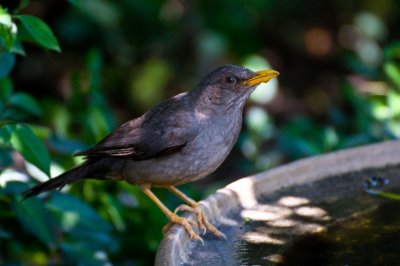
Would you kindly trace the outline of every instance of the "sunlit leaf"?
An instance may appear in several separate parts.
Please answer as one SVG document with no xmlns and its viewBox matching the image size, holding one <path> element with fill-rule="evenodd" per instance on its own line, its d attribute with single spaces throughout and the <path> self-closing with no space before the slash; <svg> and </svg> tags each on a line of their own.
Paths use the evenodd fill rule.
<svg viewBox="0 0 400 266">
<path fill-rule="evenodd" d="M 11 16 L 5 9 L 4 10 L 0 4 L 0 24 L 5 26 L 10 27 L 12 26 L 12 21 Z"/>
<path fill-rule="evenodd" d="M 398 65 L 394 63 L 390 62 L 384 64 L 384 69 L 385 73 L 389 78 L 392 82 L 393 82 L 398 86 L 400 86 L 400 70 Z"/>
<path fill-rule="evenodd" d="M 270 119 L 267 112 L 263 109 L 258 107 L 251 107 L 246 113 L 245 120 L 246 124 L 252 132 L 255 132 L 260 135 L 262 134 L 265 135 L 265 134 L 268 129 L 270 123 Z"/>
<path fill-rule="evenodd" d="M 68 138 L 70 127 L 69 127 L 75 113 L 68 110 L 67 106 L 61 105 L 57 102 L 53 101 L 42 101 L 41 106 L 43 111 L 41 116 L 44 121 L 50 121 L 55 132 L 57 136 L 64 140 Z"/>
<path fill-rule="evenodd" d="M 40 108 L 38 104 L 34 98 L 28 94 L 23 92 L 19 92 L 12 95 L 9 100 L 9 104 L 15 107 L 17 107 L 27 112 L 36 116 L 40 116 L 41 112 Z"/>
<path fill-rule="evenodd" d="M 388 129 L 390 133 L 393 137 L 398 138 L 400 137 L 400 123 L 397 119 L 395 120 L 389 121 L 386 125 L 387 131 Z"/>
<path fill-rule="evenodd" d="M 170 69 L 167 63 L 163 60 L 158 58 L 153 58 L 155 59 L 150 59 L 142 65 L 141 69 L 138 70 L 137 74 L 131 82 L 131 96 L 133 100 L 139 102 L 147 108 L 157 103 L 162 100 L 162 92 L 163 88 L 168 80 L 170 75 Z"/>
<path fill-rule="evenodd" d="M 12 135 L 11 140 L 12 145 L 16 150 L 20 152 L 23 157 L 28 161 L 37 167 L 49 176 L 50 176 L 50 158 L 47 150 L 45 146 L 41 140 L 36 136 L 30 128 L 24 125 L 20 124 L 14 125 L 7 125 Z"/>
<path fill-rule="evenodd" d="M 21 201 L 14 199 L 11 205 L 14 212 L 18 220 L 23 226 L 27 231 L 34 235 L 49 247 L 54 247 L 56 242 L 55 234 L 53 230 L 53 226 L 52 219 L 50 219 L 50 214 L 45 209 L 42 203 L 39 199 L 35 198 L 30 199 L 25 201 Z"/>
<path fill-rule="evenodd" d="M 22 24 L 35 40 L 37 43 L 46 48 L 60 52 L 61 50 L 59 46 L 58 42 L 52 31 L 47 25 L 47 24 L 40 19 L 36 17 L 28 15 L 19 15 L 18 17 Z"/>
<path fill-rule="evenodd" d="M 0 24 L 0 43 L 4 44 L 4 46 L 8 49 L 6 50 L 11 50 L 12 47 L 16 39 L 16 31 L 15 29 L 14 31 L 12 27 L 8 27 Z M 15 28 L 16 30 L 16 26 L 14 24 L 14 30 Z"/>
<path fill-rule="evenodd" d="M 46 139 L 51 137 L 52 132 L 51 129 L 45 126 L 43 126 L 32 124 L 27 124 L 31 129 L 34 133 L 35 135 L 42 139 Z"/>
<path fill-rule="evenodd" d="M 389 107 L 386 105 L 382 103 L 374 103 L 376 104 L 372 105 L 372 115 L 373 115 L 375 119 L 383 121 L 388 119 L 391 117 L 392 113 Z"/>
<path fill-rule="evenodd" d="M 15 62 L 15 56 L 11 53 L 9 53 L 5 51 L 0 51 L 0 79 L 4 78 L 6 76 L 10 73 L 14 66 Z"/>
<path fill-rule="evenodd" d="M 15 24 L 13 22 L 10 14 L 0 6 L 0 39 L 8 50 L 10 50 L 16 38 L 17 28 Z"/>
<path fill-rule="evenodd" d="M 336 131 L 333 127 L 326 127 L 322 133 L 323 141 L 325 147 L 323 147 L 327 150 L 333 149 L 338 143 L 339 141 L 339 137 Z"/>
</svg>

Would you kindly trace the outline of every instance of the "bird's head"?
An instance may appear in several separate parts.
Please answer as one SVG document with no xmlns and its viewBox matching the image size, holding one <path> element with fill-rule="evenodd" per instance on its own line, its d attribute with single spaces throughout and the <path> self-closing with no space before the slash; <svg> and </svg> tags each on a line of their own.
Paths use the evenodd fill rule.
<svg viewBox="0 0 400 266">
<path fill-rule="evenodd" d="M 215 70 L 206 76 L 192 92 L 192 94 L 198 96 L 198 104 L 204 106 L 201 108 L 207 107 L 211 109 L 220 110 L 224 111 L 231 108 L 242 108 L 246 100 L 254 90 L 260 83 L 265 83 L 279 75 L 278 71 L 272 70 L 266 70 L 254 72 L 249 69 L 240 66 L 230 65 L 225 65 Z"/>
</svg>

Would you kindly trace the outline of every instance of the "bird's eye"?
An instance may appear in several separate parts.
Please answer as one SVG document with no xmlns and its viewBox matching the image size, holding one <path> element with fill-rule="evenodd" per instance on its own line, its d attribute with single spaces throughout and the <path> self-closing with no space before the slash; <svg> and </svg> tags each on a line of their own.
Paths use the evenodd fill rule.
<svg viewBox="0 0 400 266">
<path fill-rule="evenodd" d="M 237 80 L 236 77 L 232 76 L 229 76 L 225 78 L 225 82 L 230 85 L 232 85 L 236 84 Z"/>
</svg>

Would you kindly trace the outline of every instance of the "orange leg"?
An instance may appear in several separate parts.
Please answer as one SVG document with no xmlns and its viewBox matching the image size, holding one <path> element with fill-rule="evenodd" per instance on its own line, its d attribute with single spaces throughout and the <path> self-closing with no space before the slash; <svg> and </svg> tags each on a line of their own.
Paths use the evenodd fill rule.
<svg viewBox="0 0 400 266">
<path fill-rule="evenodd" d="M 150 189 L 152 185 L 146 184 L 141 184 L 140 187 L 144 194 L 150 198 L 161 210 L 167 217 L 170 221 L 170 223 L 166 225 L 163 229 L 164 234 L 168 228 L 173 224 L 179 224 L 183 226 L 188 234 L 189 234 L 190 238 L 195 240 L 199 240 L 203 242 L 201 238 L 193 229 L 190 223 L 186 218 L 180 217 L 174 213 L 169 210 L 156 196 Z"/>
<path fill-rule="evenodd" d="M 199 203 L 198 203 L 176 188 L 172 186 L 165 187 L 176 195 L 186 203 L 189 205 L 184 204 L 175 209 L 174 213 L 177 213 L 179 211 L 187 211 L 195 213 L 197 218 L 197 222 L 199 227 L 204 233 L 208 230 L 218 237 L 222 237 L 226 238 L 225 235 L 218 230 L 210 223 L 209 222 L 206 216 L 202 210 Z"/>
</svg>

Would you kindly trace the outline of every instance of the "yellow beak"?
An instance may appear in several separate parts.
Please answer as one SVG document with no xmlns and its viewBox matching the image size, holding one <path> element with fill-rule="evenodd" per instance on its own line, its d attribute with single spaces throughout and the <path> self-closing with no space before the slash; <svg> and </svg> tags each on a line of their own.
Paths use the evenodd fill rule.
<svg viewBox="0 0 400 266">
<path fill-rule="evenodd" d="M 255 75 L 251 78 L 247 79 L 248 80 L 243 81 L 243 84 L 250 87 L 257 85 L 261 83 L 265 83 L 269 81 L 280 74 L 280 73 L 274 70 L 264 70 L 256 72 L 255 71 Z"/>
</svg>

